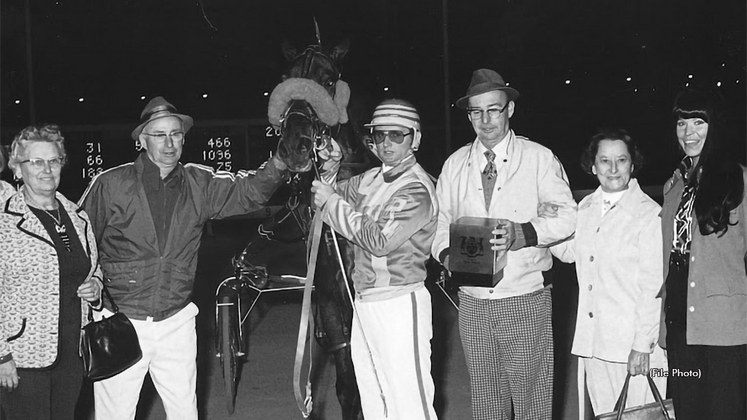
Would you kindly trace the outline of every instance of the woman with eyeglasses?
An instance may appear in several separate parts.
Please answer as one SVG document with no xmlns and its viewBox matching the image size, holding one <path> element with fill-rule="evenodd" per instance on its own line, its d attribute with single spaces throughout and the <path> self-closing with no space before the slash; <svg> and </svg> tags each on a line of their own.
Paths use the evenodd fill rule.
<svg viewBox="0 0 747 420">
<path fill-rule="evenodd" d="M 689 89 L 680 93 L 674 103 L 671 122 L 680 148 L 685 155 L 672 177 L 664 186 L 662 221 L 664 257 L 664 276 L 662 321 L 659 342 L 667 351 L 670 370 L 670 394 L 673 399 L 677 419 L 745 419 L 747 337 L 747 188 L 747 169 L 734 160 L 734 151 L 727 147 L 722 115 L 722 98 L 715 93 Z"/>
<path fill-rule="evenodd" d="M 9 167 L 23 183 L 18 192 L 11 196 L 0 211 L 0 322 L 0 404 L 7 420 L 26 419 L 73 419 L 83 376 L 78 347 L 81 325 L 85 322 L 89 305 L 99 305 L 102 285 L 95 240 L 88 217 L 78 206 L 57 192 L 65 159 L 64 138 L 56 125 L 29 126 L 16 135 L 11 147 Z"/>
</svg>

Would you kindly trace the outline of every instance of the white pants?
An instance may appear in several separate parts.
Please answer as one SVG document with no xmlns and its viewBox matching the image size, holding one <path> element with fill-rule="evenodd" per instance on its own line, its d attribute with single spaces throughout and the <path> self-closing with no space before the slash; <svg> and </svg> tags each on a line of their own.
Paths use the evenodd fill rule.
<svg viewBox="0 0 747 420">
<path fill-rule="evenodd" d="M 131 320 L 137 333 L 143 355 L 142 359 L 130 368 L 115 376 L 94 383 L 95 414 L 96 420 L 127 420 L 134 419 L 141 389 L 146 373 L 149 373 L 162 401 L 169 420 L 198 420 L 196 396 L 196 360 L 197 348 L 195 324 L 195 317 L 199 311 L 195 304 L 191 303 L 169 318 L 160 322 Z"/>
<path fill-rule="evenodd" d="M 358 386 L 360 391 L 362 410 L 366 420 L 388 419 L 393 420 L 437 420 L 433 404 L 435 390 L 431 374 L 431 352 L 432 324 L 431 297 L 427 288 L 423 287 L 413 292 L 393 299 L 378 301 L 365 301 L 357 300 L 355 304 L 358 316 L 353 322 L 351 342 L 351 352 Z"/>
<path fill-rule="evenodd" d="M 595 415 L 599 415 L 612 412 L 619 397 L 627 375 L 627 363 L 610 362 L 595 358 L 579 358 L 579 362 L 585 370 L 588 393 Z M 637 375 L 630 378 L 626 407 L 640 406 L 655 401 L 647 380 L 644 375 Z M 657 345 L 650 357 L 649 366 L 653 369 L 662 369 L 667 372 L 667 361 L 662 349 Z M 652 376 L 662 398 L 666 398 L 667 377 L 663 376 Z M 654 370 L 659 372 L 663 370 Z"/>
</svg>

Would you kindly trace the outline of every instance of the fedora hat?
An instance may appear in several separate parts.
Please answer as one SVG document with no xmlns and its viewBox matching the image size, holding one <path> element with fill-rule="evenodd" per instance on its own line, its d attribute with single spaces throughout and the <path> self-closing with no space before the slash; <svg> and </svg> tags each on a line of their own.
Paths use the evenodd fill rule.
<svg viewBox="0 0 747 420">
<path fill-rule="evenodd" d="M 515 89 L 507 86 L 502 77 L 495 71 L 488 69 L 479 69 L 473 72 L 471 81 L 465 96 L 456 101 L 456 105 L 460 108 L 467 109 L 469 98 L 478 95 L 493 91 L 505 91 L 510 101 L 515 101 L 519 96 L 519 92 Z"/>
<path fill-rule="evenodd" d="M 179 119 L 183 122 L 183 129 L 186 134 L 193 125 L 193 119 L 187 115 L 177 113 L 177 108 L 160 96 L 158 96 L 150 100 L 143 110 L 140 117 L 140 124 L 132 131 L 132 135 L 133 140 L 137 140 L 143 129 L 150 122 L 161 118 L 170 117 L 175 117 Z"/>
</svg>

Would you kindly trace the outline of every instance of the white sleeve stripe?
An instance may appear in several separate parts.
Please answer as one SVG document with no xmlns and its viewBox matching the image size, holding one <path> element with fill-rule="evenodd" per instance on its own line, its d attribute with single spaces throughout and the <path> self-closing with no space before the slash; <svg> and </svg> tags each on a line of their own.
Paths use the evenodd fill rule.
<svg viewBox="0 0 747 420">
<path fill-rule="evenodd" d="M 129 162 L 105 170 L 94 176 L 90 182 L 81 196 L 77 204 L 80 207 L 93 185 L 100 176 L 109 172 L 116 169 L 132 165 L 134 165 L 134 162 Z"/>
</svg>

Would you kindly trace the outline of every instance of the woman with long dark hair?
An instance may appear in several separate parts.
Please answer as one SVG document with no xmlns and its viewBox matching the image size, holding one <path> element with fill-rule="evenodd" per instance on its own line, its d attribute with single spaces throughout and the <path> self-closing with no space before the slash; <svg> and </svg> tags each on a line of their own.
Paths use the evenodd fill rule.
<svg viewBox="0 0 747 420">
<path fill-rule="evenodd" d="M 673 108 L 673 121 L 678 142 L 685 155 L 671 179 L 664 185 L 664 203 L 662 213 L 662 230 L 664 254 L 663 320 L 660 331 L 660 344 L 667 349 L 670 369 L 669 382 L 677 419 L 745 419 L 747 332 L 747 195 L 745 189 L 747 169 L 732 159 L 728 150 L 718 94 L 689 89 L 678 95 Z"/>
</svg>

